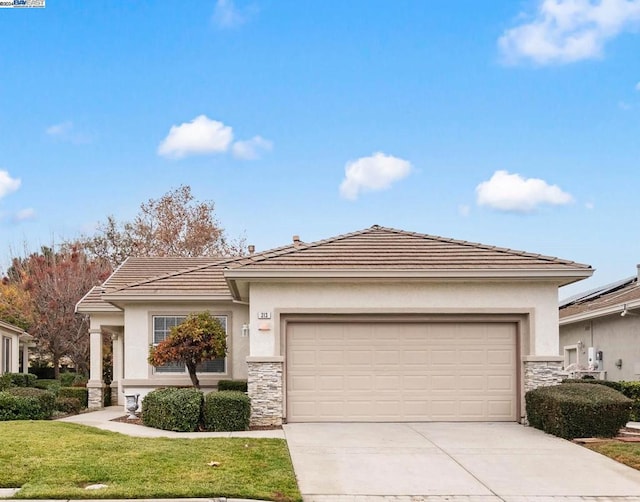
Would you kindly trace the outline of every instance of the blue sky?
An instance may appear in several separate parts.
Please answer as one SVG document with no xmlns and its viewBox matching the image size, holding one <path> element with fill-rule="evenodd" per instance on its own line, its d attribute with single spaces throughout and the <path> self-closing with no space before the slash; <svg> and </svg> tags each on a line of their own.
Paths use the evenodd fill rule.
<svg viewBox="0 0 640 502">
<path fill-rule="evenodd" d="M 562 290 L 562 296 L 633 275 L 640 256 L 636 227 L 640 188 L 640 57 L 640 0 L 491 0 L 368 1 L 192 0 L 187 2 L 83 0 L 46 0 L 45 9 L 0 9 L 0 29 L 4 42 L 0 58 L 0 264 L 6 266 L 10 255 L 89 232 L 110 214 L 122 221 L 134 217 L 141 203 L 183 184 L 190 184 L 197 199 L 215 201 L 217 216 L 231 237 L 242 234 L 259 250 L 288 243 L 294 233 L 308 242 L 376 224 L 535 252 L 591 264 L 596 270 L 594 278 Z"/>
</svg>

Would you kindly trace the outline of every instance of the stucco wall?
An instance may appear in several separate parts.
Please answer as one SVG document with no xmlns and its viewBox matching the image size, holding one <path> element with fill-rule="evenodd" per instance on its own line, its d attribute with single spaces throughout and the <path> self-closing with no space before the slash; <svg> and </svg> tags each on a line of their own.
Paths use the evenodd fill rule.
<svg viewBox="0 0 640 502">
<path fill-rule="evenodd" d="M 559 350 L 562 356 L 564 352 L 564 347 L 578 344 L 578 341 L 582 341 L 584 345 L 579 351 L 579 364 L 587 365 L 587 347 L 592 347 L 603 352 L 603 359 L 600 363 L 600 369 L 606 371 L 606 379 L 615 381 L 640 379 L 640 317 L 634 316 L 621 317 L 618 313 L 597 319 L 560 326 Z M 615 364 L 618 359 L 622 359 L 622 368 L 617 368 Z"/>
<path fill-rule="evenodd" d="M 140 380 L 148 380 L 150 384 L 155 382 L 159 385 L 191 385 L 188 375 L 162 374 L 153 374 L 147 361 L 149 347 L 152 342 L 152 315 L 184 315 L 194 312 L 207 310 L 216 315 L 227 315 L 228 331 L 229 332 L 227 374 L 201 374 L 199 377 L 203 386 L 217 379 L 247 379 L 246 359 L 249 350 L 247 337 L 242 337 L 242 325 L 248 321 L 248 310 L 246 306 L 228 302 L 200 303 L 130 304 L 126 306 L 124 317 L 124 384 L 129 387 L 139 388 L 141 384 Z"/>
<path fill-rule="evenodd" d="M 0 329 L 0 362 L 4 360 L 4 345 L 5 344 L 1 343 L 3 337 L 9 338 L 11 341 L 10 368 L 6 368 L 6 372 L 17 373 L 19 370 L 20 359 L 19 342 L 19 336 L 14 333 Z"/>
<path fill-rule="evenodd" d="M 252 282 L 250 293 L 251 356 L 279 356 L 275 338 L 280 336 L 277 314 L 307 310 L 311 312 L 326 312 L 355 311 L 378 313 L 391 312 L 397 313 L 421 311 L 427 313 L 437 312 L 460 313 L 531 313 L 530 326 L 533 341 L 529 351 L 531 355 L 558 356 L 558 327 L 557 286 L 542 282 L 520 283 L 477 282 L 425 283 L 335 283 L 331 284 L 310 282 L 280 283 L 260 283 Z M 258 320 L 258 313 L 271 313 L 271 320 Z"/>
</svg>

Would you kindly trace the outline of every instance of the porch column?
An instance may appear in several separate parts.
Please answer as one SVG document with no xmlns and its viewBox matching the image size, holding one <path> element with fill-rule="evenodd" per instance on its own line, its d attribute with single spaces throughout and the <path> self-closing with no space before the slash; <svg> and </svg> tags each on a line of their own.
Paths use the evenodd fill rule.
<svg viewBox="0 0 640 502">
<path fill-rule="evenodd" d="M 29 358 L 29 348 L 27 343 L 22 344 L 22 373 L 26 374 L 27 372 L 28 374 Z"/>
<path fill-rule="evenodd" d="M 124 377 L 123 371 L 124 369 L 123 363 L 124 343 L 124 336 L 122 333 L 112 334 L 112 363 L 113 367 L 112 371 L 111 394 L 111 404 L 114 405 L 124 404 L 124 402 L 121 398 L 122 392 L 122 381 Z"/>
<path fill-rule="evenodd" d="M 89 329 L 90 337 L 90 378 L 87 384 L 88 394 L 88 405 L 89 409 L 103 408 L 103 398 L 105 385 L 103 379 L 103 368 L 102 331 L 100 327 L 93 327 Z"/>
</svg>

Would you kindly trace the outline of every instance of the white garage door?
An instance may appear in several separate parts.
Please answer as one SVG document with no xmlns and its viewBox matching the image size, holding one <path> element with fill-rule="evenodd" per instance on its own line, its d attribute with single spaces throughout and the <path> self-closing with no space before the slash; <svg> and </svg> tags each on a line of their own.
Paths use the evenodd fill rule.
<svg viewBox="0 0 640 502">
<path fill-rule="evenodd" d="M 487 322 L 445 322 L 411 323 L 351 322 L 290 322 L 287 326 L 287 418 L 288 422 L 346 421 L 517 421 L 516 323 Z"/>
</svg>

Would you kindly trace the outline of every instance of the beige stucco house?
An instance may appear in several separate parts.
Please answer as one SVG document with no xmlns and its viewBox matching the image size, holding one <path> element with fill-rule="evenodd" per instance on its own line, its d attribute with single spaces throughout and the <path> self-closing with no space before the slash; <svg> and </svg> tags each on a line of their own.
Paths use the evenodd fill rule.
<svg viewBox="0 0 640 502">
<path fill-rule="evenodd" d="M 29 355 L 29 347 L 33 337 L 20 328 L 6 322 L 0 321 L 0 374 L 7 373 L 17 373 L 21 371 L 24 373 L 28 373 Z"/>
<path fill-rule="evenodd" d="M 589 373 L 598 378 L 616 381 L 631 381 L 640 379 L 640 264 L 635 275 L 608 285 L 576 295 L 561 302 L 559 311 L 560 323 L 559 353 L 563 355 L 565 368 L 577 371 L 578 376 L 583 373 Z"/>
<path fill-rule="evenodd" d="M 91 317 L 91 378 L 89 383 L 91 406 L 100 406 L 103 389 L 101 332 L 111 332 L 114 350 L 114 395 L 122 404 L 124 394 L 144 394 L 161 385 L 190 385 L 183 367 L 154 368 L 147 364 L 148 346 L 163 339 L 173 325 L 189 312 L 207 309 L 225 322 L 230 341 L 227 359 L 210 363 L 198 376 L 206 390 L 215 390 L 218 379 L 248 378 L 253 425 L 309 421 L 519 421 L 524 415 L 523 393 L 528 389 L 557 381 L 563 360 L 558 353 L 558 287 L 591 276 L 590 266 L 551 257 L 376 226 L 312 243 L 302 242 L 297 236 L 287 246 L 238 258 L 219 260 L 196 258 L 130 258 L 99 288 L 94 288 L 76 307 Z"/>
</svg>

